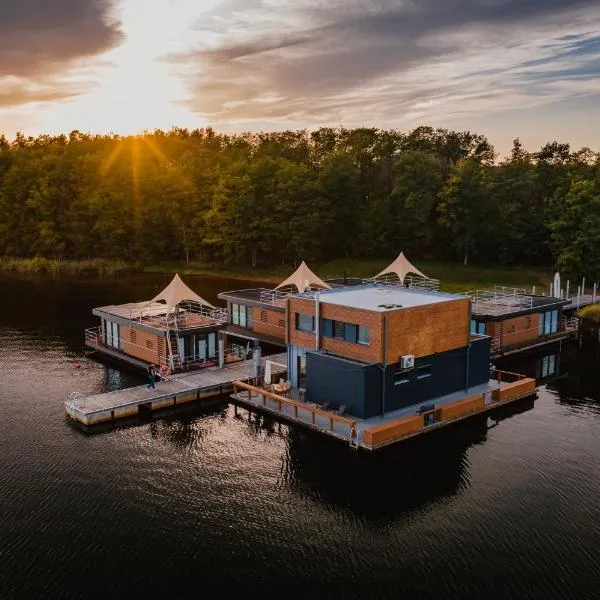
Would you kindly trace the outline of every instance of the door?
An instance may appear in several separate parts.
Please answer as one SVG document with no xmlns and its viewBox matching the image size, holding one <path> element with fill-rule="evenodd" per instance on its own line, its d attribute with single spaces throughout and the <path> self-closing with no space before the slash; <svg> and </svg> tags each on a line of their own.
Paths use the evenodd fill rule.
<svg viewBox="0 0 600 600">
<path fill-rule="evenodd" d="M 216 357 L 216 334 L 217 333 L 213 332 L 208 334 L 208 357 L 212 359 Z"/>
<path fill-rule="evenodd" d="M 198 359 L 201 360 L 206 360 L 207 356 L 207 343 L 206 338 L 203 336 L 198 339 Z"/>
</svg>

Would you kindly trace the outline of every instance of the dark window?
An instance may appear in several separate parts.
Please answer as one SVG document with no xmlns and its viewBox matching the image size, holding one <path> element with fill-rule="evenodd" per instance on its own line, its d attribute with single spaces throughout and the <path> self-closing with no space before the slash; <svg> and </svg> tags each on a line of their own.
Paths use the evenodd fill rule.
<svg viewBox="0 0 600 600">
<path fill-rule="evenodd" d="M 432 365 L 423 365 L 418 367 L 417 368 L 417 379 L 422 379 L 430 377 L 432 374 Z"/>
<path fill-rule="evenodd" d="M 348 342 L 355 343 L 357 342 L 358 329 L 357 325 L 346 323 L 344 325 L 344 340 Z"/>
<path fill-rule="evenodd" d="M 232 315 L 231 320 L 232 324 L 237 325 L 239 325 L 239 305 L 233 302 L 232 307 Z"/>
<path fill-rule="evenodd" d="M 268 322 L 268 316 L 266 311 L 265 310 L 261 310 L 260 314 L 260 318 L 261 322 L 266 323 Z"/>
<path fill-rule="evenodd" d="M 321 320 L 322 336 L 330 338 L 333 337 L 333 327 L 334 323 L 331 319 L 327 319 L 323 318 Z"/>
<path fill-rule="evenodd" d="M 344 340 L 345 335 L 345 330 L 344 323 L 340 321 L 334 321 L 333 333 L 333 337 Z"/>
<path fill-rule="evenodd" d="M 311 315 L 307 315 L 300 313 L 296 313 L 296 329 L 301 331 L 314 332 L 314 317 Z"/>
</svg>

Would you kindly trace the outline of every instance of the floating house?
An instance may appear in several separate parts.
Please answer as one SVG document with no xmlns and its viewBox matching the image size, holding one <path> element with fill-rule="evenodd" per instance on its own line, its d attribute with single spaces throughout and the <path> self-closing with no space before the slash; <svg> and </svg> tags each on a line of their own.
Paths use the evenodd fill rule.
<svg viewBox="0 0 600 600">
<path fill-rule="evenodd" d="M 100 325 L 85 331 L 86 346 L 103 355 L 123 361 L 137 367 L 145 368 L 150 364 L 167 367 L 171 372 L 184 371 L 218 364 L 226 359 L 223 343 L 219 344 L 218 334 L 227 324 L 227 310 L 213 306 L 189 288 L 177 273 L 167 287 L 149 301 L 99 307 L 93 309 L 91 313 L 100 318 Z"/>
<path fill-rule="evenodd" d="M 332 285 L 320 279 L 303 261 L 293 274 L 278 285 L 274 289 L 260 288 L 254 288 L 223 292 L 218 294 L 218 298 L 226 301 L 229 318 L 228 326 L 222 334 L 257 343 L 266 343 L 276 346 L 287 347 L 286 328 L 287 314 L 287 298 L 291 295 L 308 291 L 331 289 Z"/>
<path fill-rule="evenodd" d="M 524 290 L 496 287 L 489 290 L 479 290 L 469 294 L 472 301 L 472 316 L 470 326 L 472 332 L 489 336 L 491 340 L 491 350 L 494 357 L 513 354 L 575 336 L 578 331 L 578 322 L 576 318 L 566 316 L 563 312 L 565 307 L 571 303 L 570 299 L 528 294 Z"/>
<path fill-rule="evenodd" d="M 535 381 L 515 374 L 490 373 L 491 336 L 472 330 L 471 297 L 438 292 L 438 283 L 419 271 L 401 254 L 390 266 L 375 277 L 358 285 L 333 287 L 312 274 L 298 280 L 288 279 L 285 283 L 293 283 L 293 291 L 277 298 L 278 338 L 287 344 L 288 385 L 271 386 L 268 376 L 261 386 L 237 381 L 235 399 L 349 441 L 353 445 L 373 449 L 416 435 L 535 393 Z M 250 294 L 229 292 L 220 296 L 230 301 L 248 299 Z M 253 305 L 253 321 L 249 329 L 254 330 L 256 318 Z M 268 305 L 256 309 L 268 311 Z"/>
</svg>

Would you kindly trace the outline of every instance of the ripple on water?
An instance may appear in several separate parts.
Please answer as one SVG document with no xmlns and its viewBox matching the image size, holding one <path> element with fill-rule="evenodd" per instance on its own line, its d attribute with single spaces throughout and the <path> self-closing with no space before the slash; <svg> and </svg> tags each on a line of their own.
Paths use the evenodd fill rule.
<svg viewBox="0 0 600 600">
<path fill-rule="evenodd" d="M 49 308 L 42 321 L 23 327 L 9 319 L 0 322 L 0 541 L 0 587 L 3 598 L 119 598 L 140 597 L 193 598 L 262 593 L 301 598 L 471 598 L 534 599 L 593 598 L 599 585 L 595 562 L 600 543 L 597 497 L 600 490 L 599 406 L 591 388 L 573 390 L 573 383 L 541 390 L 537 402 L 522 405 L 496 426 L 482 418 L 375 455 L 352 452 L 344 445 L 226 404 L 207 410 L 190 409 L 131 427 L 120 425 L 99 435 L 86 435 L 65 423 L 63 402 L 73 390 L 91 393 L 138 383 L 139 378 L 85 358 L 79 331 L 90 324 L 87 313 L 73 307 L 87 291 L 77 286 L 59 295 L 61 311 Z M 94 289 L 97 304 L 122 301 L 131 292 L 109 282 Z M 59 314 L 75 314 L 74 321 L 62 323 Z M 56 288 L 52 287 L 45 301 L 52 304 Z"/>
</svg>

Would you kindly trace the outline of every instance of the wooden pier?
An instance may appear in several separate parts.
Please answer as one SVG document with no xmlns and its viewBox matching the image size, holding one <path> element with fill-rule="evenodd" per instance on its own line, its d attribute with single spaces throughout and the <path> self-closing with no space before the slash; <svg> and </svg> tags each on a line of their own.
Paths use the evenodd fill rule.
<svg viewBox="0 0 600 600">
<path fill-rule="evenodd" d="M 65 404 L 67 416 L 85 425 L 93 425 L 133 416 L 147 412 L 176 406 L 180 404 L 231 393 L 234 381 L 249 381 L 252 377 L 252 360 L 244 360 L 222 367 L 211 367 L 171 376 L 165 381 L 157 382 L 155 389 L 150 389 L 145 385 L 88 396 L 75 392 Z M 283 353 L 261 358 L 262 371 L 266 360 L 272 362 L 272 377 L 283 377 L 287 369 L 287 355 Z"/>
<path fill-rule="evenodd" d="M 536 380 L 517 374 L 496 371 L 495 377 L 485 384 L 463 391 L 450 394 L 388 413 L 383 416 L 361 419 L 330 410 L 309 402 L 280 395 L 243 381 L 234 382 L 234 392 L 231 397 L 242 405 L 272 414 L 281 419 L 306 427 L 348 443 L 353 447 L 372 451 L 426 433 L 479 414 L 485 413 L 523 398 L 531 397 L 536 394 Z"/>
</svg>

